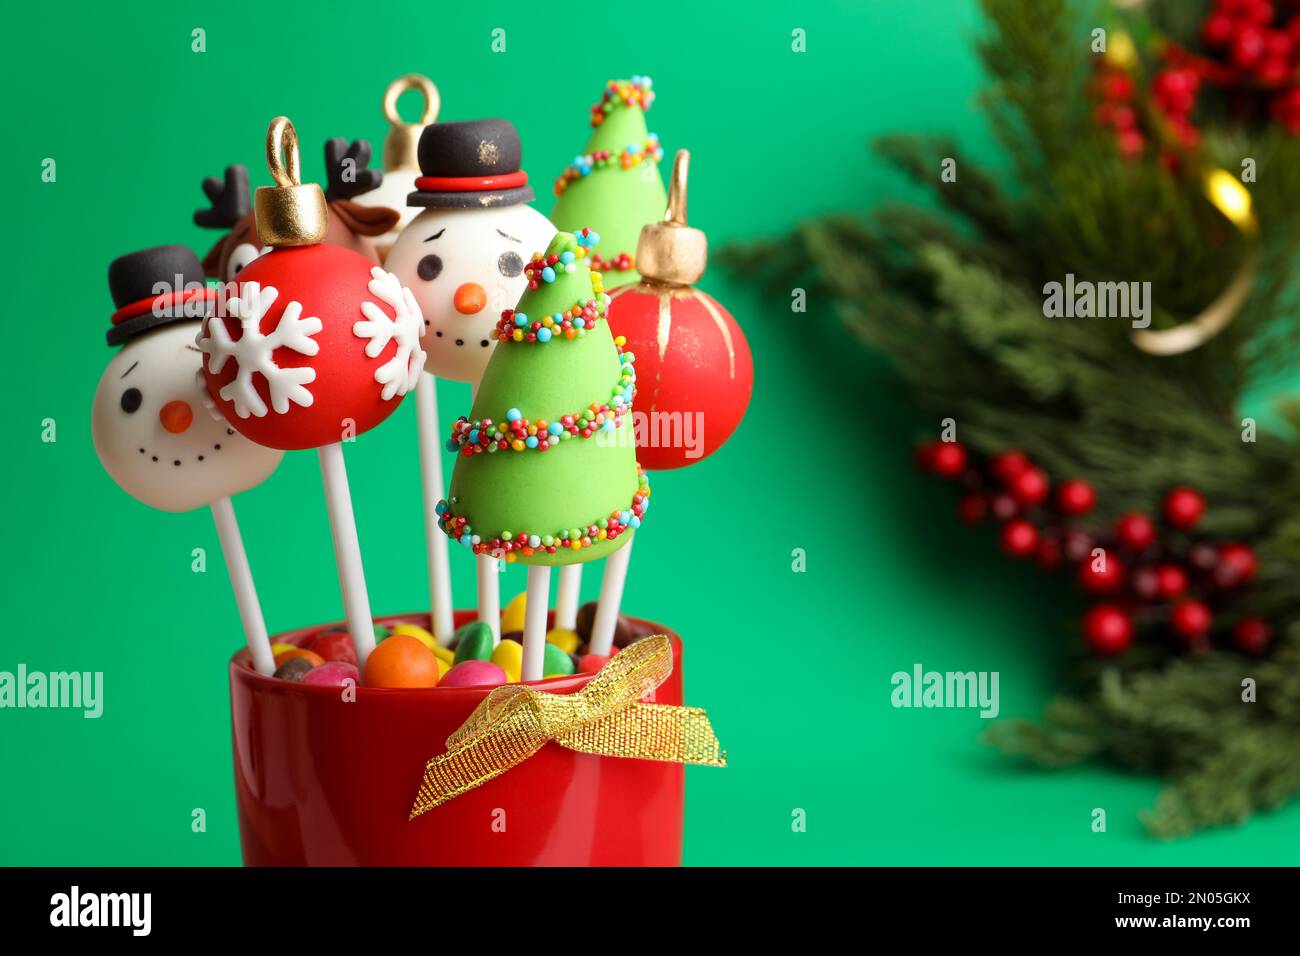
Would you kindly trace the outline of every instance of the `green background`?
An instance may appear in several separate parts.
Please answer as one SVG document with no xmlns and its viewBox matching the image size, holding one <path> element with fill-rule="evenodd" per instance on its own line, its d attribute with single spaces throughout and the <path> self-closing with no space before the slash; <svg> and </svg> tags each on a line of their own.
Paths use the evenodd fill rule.
<svg viewBox="0 0 1300 956">
<path fill-rule="evenodd" d="M 241 638 L 208 513 L 164 515 L 130 501 L 98 467 L 88 434 L 91 397 L 108 353 L 106 263 L 120 253 L 165 242 L 190 242 L 201 255 L 216 236 L 190 225 L 201 179 L 238 160 L 259 171 L 267 120 L 288 113 L 307 143 L 305 173 L 317 177 L 326 136 L 383 138 L 379 101 L 388 80 L 412 69 L 428 73 L 441 88 L 444 120 L 506 115 L 517 124 L 545 213 L 550 182 L 588 138 L 587 111 L 607 77 L 649 73 L 660 96 L 648 119 L 670 155 L 681 145 L 693 149 L 691 217 L 715 242 L 780 233 L 805 216 L 914 195 L 864 153 L 867 137 L 890 130 L 951 131 L 988 159 L 996 154 L 972 100 L 982 78 L 969 44 L 979 20 L 970 1 L 634 4 L 612 30 L 607 10 L 525 7 L 489 16 L 452 4 L 314 5 L 299 12 L 237 0 L 190 11 L 181 3 L 21 5 L 8 12 L 3 41 L 9 277 L 3 421 L 4 627 L 0 668 L 104 670 L 107 711 L 97 722 L 68 711 L 0 711 L 2 864 L 238 864 L 230 761 L 226 660 Z M 688 703 L 708 706 L 732 765 L 688 771 L 686 861 L 693 864 L 1158 864 L 1291 862 L 1300 806 L 1172 845 L 1146 839 L 1135 816 L 1156 797 L 1158 781 L 1100 768 L 1045 775 L 1008 766 L 975 739 L 985 723 L 974 712 L 891 709 L 889 675 L 909 668 L 999 670 L 1004 714 L 1035 715 L 1059 683 L 1074 609 L 1063 586 L 997 558 L 993 541 L 954 522 L 950 492 L 913 477 L 909 445 L 923 429 L 887 370 L 844 336 L 820 302 L 792 315 L 788 297 L 745 288 L 715 268 L 701 282 L 737 315 L 754 350 L 757 386 L 746 424 L 719 454 L 692 469 L 655 476 L 655 507 L 639 539 L 624 607 L 675 626 L 688 642 Z M 315 457 L 301 452 L 236 504 L 272 630 L 342 616 Z M 375 612 L 410 611 L 426 602 L 413 408 L 410 403 L 347 451 L 360 534 Z M 438 397 L 445 417 L 468 408 L 467 388 L 443 383 Z M 472 562 L 454 553 L 455 594 L 472 603 Z M 192 548 L 209 550 L 208 573 L 190 572 Z M 1092 808 L 1108 810 L 1109 832 L 1090 831 Z M 192 28 L 207 29 L 207 53 L 190 52 Z M 492 28 L 507 29 L 507 53 L 490 52 Z M 502 587 L 506 597 L 523 587 L 523 571 L 513 568 Z M 208 811 L 207 833 L 190 832 L 194 807 Z M 794 27 L 807 30 L 807 53 L 790 51 Z M 57 420 L 57 443 L 39 440 L 44 418 Z M 44 157 L 57 160 L 57 183 L 40 180 Z M 791 572 L 792 549 L 806 549 L 807 572 Z M 807 811 L 807 833 L 792 832 L 794 809 Z"/>
</svg>

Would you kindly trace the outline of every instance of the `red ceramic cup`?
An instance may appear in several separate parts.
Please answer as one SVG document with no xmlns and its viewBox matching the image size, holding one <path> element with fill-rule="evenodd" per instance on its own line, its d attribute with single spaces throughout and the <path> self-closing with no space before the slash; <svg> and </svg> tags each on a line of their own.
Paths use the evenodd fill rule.
<svg viewBox="0 0 1300 956">
<path fill-rule="evenodd" d="M 238 652 L 230 666 L 235 785 L 244 864 L 254 866 L 354 865 L 613 866 L 681 864 L 684 786 L 682 765 L 579 754 L 551 744 L 503 775 L 409 822 L 407 817 L 428 760 L 446 751 L 445 742 L 489 691 L 488 687 L 405 690 L 358 687 L 353 701 L 343 701 L 342 688 L 302 685 L 257 674 L 246 649 Z M 652 630 L 670 636 L 675 670 L 648 701 L 682 704 L 682 644 L 675 633 L 651 623 Z M 591 678 L 584 674 L 535 682 L 550 693 L 574 693 Z M 299 644 L 334 625 L 324 624 L 278 635 L 276 641 Z M 387 626 L 405 621 L 427 627 L 427 615 L 407 614 L 381 619 Z M 471 611 L 457 612 L 456 626 L 475 618 Z"/>
</svg>

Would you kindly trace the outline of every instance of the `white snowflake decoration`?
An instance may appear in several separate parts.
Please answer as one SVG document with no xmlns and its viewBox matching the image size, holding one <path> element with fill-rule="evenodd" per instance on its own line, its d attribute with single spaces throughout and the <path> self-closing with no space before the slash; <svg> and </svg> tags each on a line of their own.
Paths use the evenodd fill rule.
<svg viewBox="0 0 1300 956">
<path fill-rule="evenodd" d="M 355 322 L 353 329 L 354 334 L 368 341 L 365 348 L 366 355 L 371 358 L 378 357 L 391 340 L 397 344 L 395 355 L 375 370 L 375 380 L 383 386 L 381 397 L 385 400 L 404 395 L 416 387 L 425 362 L 425 354 L 419 341 L 424 322 L 421 309 L 411 292 L 403 286 L 394 274 L 379 267 L 372 267 L 368 291 L 393 309 L 394 317 L 390 318 L 376 303 L 366 300 L 360 307 L 367 320 Z"/>
<path fill-rule="evenodd" d="M 239 418 L 266 416 L 268 409 L 251 380 L 254 373 L 260 373 L 268 383 L 272 408 L 279 414 L 288 413 L 291 403 L 304 407 L 312 406 L 313 396 L 305 386 L 315 380 L 316 370 L 307 367 L 280 368 L 273 359 L 275 349 L 285 346 L 304 356 L 316 356 L 320 345 L 310 338 L 322 330 L 323 324 L 317 316 L 303 317 L 301 304 L 294 300 L 287 304 L 274 332 L 263 336 L 258 325 L 279 296 L 275 287 L 261 288 L 259 282 L 242 283 L 239 297 L 228 301 L 229 314 L 241 321 L 241 337 L 232 341 L 223 320 L 207 320 L 196 344 L 208 357 L 208 369 L 218 375 L 229 359 L 234 359 L 237 367 L 237 377 L 218 391 L 221 398 L 232 403 Z"/>
</svg>

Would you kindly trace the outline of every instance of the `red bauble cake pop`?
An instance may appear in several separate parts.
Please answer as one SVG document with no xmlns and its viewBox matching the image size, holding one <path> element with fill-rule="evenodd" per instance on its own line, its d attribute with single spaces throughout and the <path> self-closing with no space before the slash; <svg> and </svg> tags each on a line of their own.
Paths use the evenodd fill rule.
<svg viewBox="0 0 1300 956">
<path fill-rule="evenodd" d="M 712 297 L 692 286 L 704 272 L 708 246 L 704 233 L 686 225 L 686 186 L 689 152 L 680 149 L 675 160 L 668 208 L 663 221 L 643 228 L 635 262 L 644 279 L 640 284 L 621 288 L 612 293 L 608 316 L 612 331 L 627 340 L 627 349 L 636 355 L 638 387 L 633 406 L 639 463 L 649 471 L 689 466 L 710 455 L 729 439 L 747 410 L 753 386 L 753 360 L 744 333 L 726 309 Z"/>
<path fill-rule="evenodd" d="M 425 360 L 419 341 L 424 322 L 417 302 L 395 277 L 355 251 L 321 243 L 327 218 L 323 195 L 317 185 L 300 185 L 293 128 L 285 120 L 267 153 L 278 187 L 258 190 L 258 227 L 271 251 L 245 266 L 219 314 L 206 321 L 197 344 L 205 354 L 204 372 L 213 401 L 234 429 L 258 444 L 284 450 L 319 448 L 362 433 L 383 422 L 417 381 Z M 280 138 L 288 142 L 289 170 L 279 164 Z"/>
</svg>

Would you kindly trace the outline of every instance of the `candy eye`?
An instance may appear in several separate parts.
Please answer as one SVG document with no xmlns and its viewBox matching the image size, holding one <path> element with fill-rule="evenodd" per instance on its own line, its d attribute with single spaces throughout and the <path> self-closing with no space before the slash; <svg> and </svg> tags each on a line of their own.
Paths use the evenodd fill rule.
<svg viewBox="0 0 1300 956">
<path fill-rule="evenodd" d="M 132 387 L 123 392 L 120 400 L 120 404 L 123 411 L 129 414 L 138 410 L 142 403 L 142 394 L 139 389 Z"/>
<path fill-rule="evenodd" d="M 239 272 L 262 254 L 262 250 L 250 243 L 239 243 L 232 252 L 227 265 L 227 278 L 234 278 Z"/>
<path fill-rule="evenodd" d="M 498 264 L 498 268 L 502 275 L 508 277 L 516 277 L 523 271 L 523 262 L 520 256 L 514 252 L 506 252 L 499 257 Z"/>
<path fill-rule="evenodd" d="M 417 274 L 422 280 L 431 281 L 437 278 L 441 273 L 443 266 L 441 258 L 433 254 L 429 254 L 421 258 L 417 266 Z"/>
</svg>

